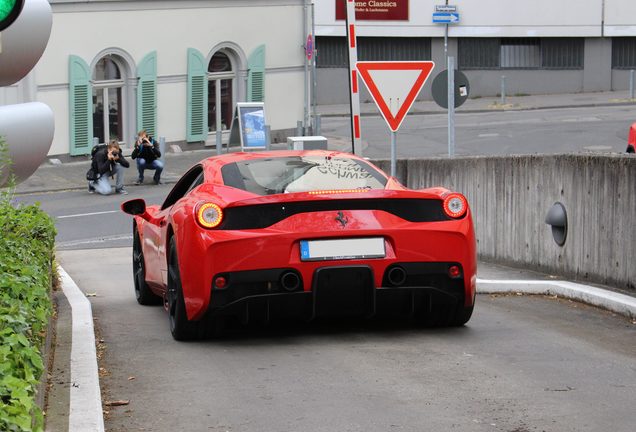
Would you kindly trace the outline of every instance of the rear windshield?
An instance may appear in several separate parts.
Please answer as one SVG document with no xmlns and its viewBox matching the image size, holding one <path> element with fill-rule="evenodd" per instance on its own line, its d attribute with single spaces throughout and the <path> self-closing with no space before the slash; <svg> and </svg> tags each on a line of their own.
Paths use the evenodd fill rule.
<svg viewBox="0 0 636 432">
<path fill-rule="evenodd" d="M 222 167 L 223 180 L 226 185 L 245 190 L 260 195 L 265 195 L 323 190 L 362 189 L 384 189 L 387 180 L 381 173 L 366 162 L 345 157 L 319 156 L 293 156 L 287 157 L 247 160 L 226 165 Z"/>
</svg>

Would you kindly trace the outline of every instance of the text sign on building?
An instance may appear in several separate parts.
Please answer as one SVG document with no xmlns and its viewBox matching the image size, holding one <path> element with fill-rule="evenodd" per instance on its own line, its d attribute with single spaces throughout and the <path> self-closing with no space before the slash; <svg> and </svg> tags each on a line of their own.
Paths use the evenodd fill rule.
<svg viewBox="0 0 636 432">
<path fill-rule="evenodd" d="M 364 61 L 356 63 L 357 69 L 391 131 L 396 132 L 404 119 L 434 67 L 434 61 L 390 61 L 380 62 Z"/>
<path fill-rule="evenodd" d="M 451 24 L 459 22 L 459 13 L 441 12 L 435 12 L 432 16 L 432 22 L 434 23 Z"/>
<path fill-rule="evenodd" d="M 355 0 L 356 20 L 371 20 L 394 21 L 409 21 L 409 0 Z M 346 20 L 346 0 L 335 0 L 336 20 Z"/>
<path fill-rule="evenodd" d="M 457 6 L 455 5 L 435 5 L 435 12 L 457 12 Z"/>
</svg>

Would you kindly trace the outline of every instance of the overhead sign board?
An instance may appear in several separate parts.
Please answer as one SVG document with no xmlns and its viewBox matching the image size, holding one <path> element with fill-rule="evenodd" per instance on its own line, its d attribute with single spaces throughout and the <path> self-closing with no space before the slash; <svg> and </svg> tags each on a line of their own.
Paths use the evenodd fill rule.
<svg viewBox="0 0 636 432">
<path fill-rule="evenodd" d="M 452 24 L 459 23 L 460 18 L 458 13 L 444 12 L 435 12 L 432 16 L 433 23 Z"/>
<path fill-rule="evenodd" d="M 356 20 L 405 21 L 409 21 L 409 0 L 356 0 L 355 3 Z M 335 0 L 335 4 L 336 20 L 345 20 L 346 16 L 346 0 Z"/>
<path fill-rule="evenodd" d="M 377 62 L 365 61 L 358 62 L 356 66 L 360 76 L 368 89 L 391 131 L 396 132 L 400 126 L 434 67 L 434 61 L 395 61 Z"/>
<path fill-rule="evenodd" d="M 457 12 L 457 6 L 455 5 L 435 5 L 435 11 L 438 12 Z"/>
</svg>

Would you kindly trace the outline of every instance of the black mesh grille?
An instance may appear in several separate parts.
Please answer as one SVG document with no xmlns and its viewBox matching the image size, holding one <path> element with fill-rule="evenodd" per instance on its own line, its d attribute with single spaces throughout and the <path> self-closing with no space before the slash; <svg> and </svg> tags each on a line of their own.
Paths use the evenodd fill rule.
<svg viewBox="0 0 636 432">
<path fill-rule="evenodd" d="M 351 210 L 379 210 L 387 212 L 411 222 L 427 222 L 451 220 L 443 211 L 442 201 L 431 199 L 355 199 L 353 200 L 334 200 L 284 203 L 231 207 L 224 210 L 224 220 L 218 229 L 228 230 L 257 229 L 268 227 L 296 214 L 313 212 Z"/>
</svg>

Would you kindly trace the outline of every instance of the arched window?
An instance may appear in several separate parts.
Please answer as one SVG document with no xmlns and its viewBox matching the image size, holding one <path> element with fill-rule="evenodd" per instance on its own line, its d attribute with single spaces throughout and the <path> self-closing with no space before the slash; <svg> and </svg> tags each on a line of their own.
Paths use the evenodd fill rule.
<svg viewBox="0 0 636 432">
<path fill-rule="evenodd" d="M 235 72 L 230 56 L 225 51 L 218 51 L 212 57 L 208 65 L 208 132 L 215 132 L 219 124 L 221 130 L 225 130 L 229 129 L 232 119 L 233 98 L 234 98 L 233 90 L 234 86 Z"/>
<path fill-rule="evenodd" d="M 121 61 L 115 55 L 109 55 L 100 59 L 95 66 L 92 75 L 92 101 L 93 123 L 93 136 L 98 138 L 100 142 L 106 143 L 113 139 L 123 142 L 123 133 L 122 114 L 123 100 L 122 93 L 124 85 L 120 64 Z"/>
</svg>

